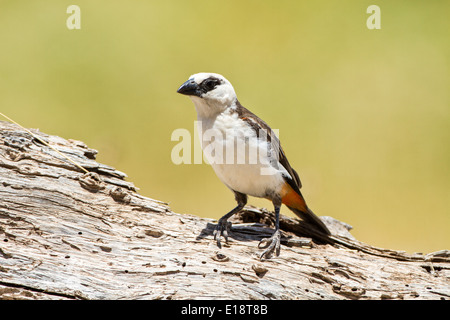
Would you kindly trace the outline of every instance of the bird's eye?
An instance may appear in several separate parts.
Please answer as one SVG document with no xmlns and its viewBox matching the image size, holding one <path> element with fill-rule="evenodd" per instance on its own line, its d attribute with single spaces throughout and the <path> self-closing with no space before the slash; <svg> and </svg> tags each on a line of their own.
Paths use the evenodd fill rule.
<svg viewBox="0 0 450 320">
<path fill-rule="evenodd" d="M 209 90 L 213 90 L 217 84 L 217 81 L 213 80 L 206 80 L 204 84 L 205 86 L 208 90 L 209 92 Z"/>
</svg>

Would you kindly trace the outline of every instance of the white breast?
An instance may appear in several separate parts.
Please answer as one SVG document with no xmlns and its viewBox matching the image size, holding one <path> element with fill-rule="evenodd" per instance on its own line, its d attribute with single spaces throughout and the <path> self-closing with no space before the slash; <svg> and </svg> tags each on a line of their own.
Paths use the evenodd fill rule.
<svg viewBox="0 0 450 320">
<path fill-rule="evenodd" d="M 276 159 L 269 142 L 265 141 L 267 139 L 258 139 L 254 130 L 244 121 L 239 118 L 232 108 L 230 108 L 211 119 L 199 119 L 199 130 L 202 146 L 205 156 L 213 168 L 216 174 L 223 183 L 233 190 L 256 197 L 264 197 L 270 193 L 279 191 L 284 181 L 280 170 L 273 167 L 270 160 Z"/>
</svg>

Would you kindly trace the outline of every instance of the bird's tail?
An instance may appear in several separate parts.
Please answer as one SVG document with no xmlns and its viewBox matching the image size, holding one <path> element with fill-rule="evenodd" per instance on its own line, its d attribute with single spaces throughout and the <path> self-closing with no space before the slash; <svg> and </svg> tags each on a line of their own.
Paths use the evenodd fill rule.
<svg viewBox="0 0 450 320">
<path fill-rule="evenodd" d="M 305 209 L 307 210 L 299 210 L 295 208 L 291 207 L 287 207 L 303 220 L 314 225 L 315 226 L 322 232 L 328 235 L 331 235 L 331 232 L 329 230 L 317 215 L 316 215 L 308 208 Z"/>
<path fill-rule="evenodd" d="M 312 212 L 308 207 L 302 195 L 296 192 L 289 186 L 284 190 L 282 198 L 282 203 L 284 204 L 299 217 L 303 220 L 315 226 L 319 230 L 327 235 L 331 235 L 331 232 L 329 230 L 319 217 Z"/>
</svg>

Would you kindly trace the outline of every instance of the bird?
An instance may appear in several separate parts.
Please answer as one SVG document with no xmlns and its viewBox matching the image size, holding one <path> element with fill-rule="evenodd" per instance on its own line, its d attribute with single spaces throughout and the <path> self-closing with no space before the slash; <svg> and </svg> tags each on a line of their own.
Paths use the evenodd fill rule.
<svg viewBox="0 0 450 320">
<path fill-rule="evenodd" d="M 203 153 L 218 177 L 234 194 L 237 206 L 219 219 L 213 234 L 218 247 L 221 248 L 221 237 L 228 243 L 229 218 L 243 209 L 248 200 L 248 196 L 267 199 L 271 201 L 274 207 L 275 217 L 275 230 L 269 238 L 263 238 L 257 246 L 265 250 L 260 254 L 260 259 L 269 258 L 280 255 L 281 234 L 279 221 L 281 205 L 285 205 L 300 218 L 314 227 L 318 231 L 327 236 L 332 234 L 322 220 L 308 207 L 300 190 L 302 186 L 298 173 L 292 168 L 280 143 L 279 139 L 269 125 L 241 104 L 231 83 L 222 74 L 201 72 L 192 75 L 176 90 L 180 94 L 189 96 L 195 107 L 197 114 L 197 121 Z"/>
</svg>

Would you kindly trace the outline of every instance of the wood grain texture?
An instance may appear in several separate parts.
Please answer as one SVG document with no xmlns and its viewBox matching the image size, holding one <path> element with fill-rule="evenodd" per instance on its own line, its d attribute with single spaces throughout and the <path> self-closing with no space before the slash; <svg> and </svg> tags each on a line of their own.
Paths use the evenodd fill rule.
<svg viewBox="0 0 450 320">
<path fill-rule="evenodd" d="M 0 123 L 0 299 L 450 299 L 450 251 L 444 250 L 426 255 L 401 252 L 369 246 L 354 239 L 349 232 L 349 226 L 330 217 L 321 217 L 333 233 L 332 242 L 326 243 L 309 232 L 307 226 L 298 220 L 282 216 L 280 222 L 283 233 L 281 256 L 260 262 L 258 258 L 258 241 L 272 233 L 273 213 L 263 209 L 247 207 L 233 220 L 229 243 L 219 250 L 212 236 L 216 220 L 173 212 L 167 204 L 139 195 L 134 185 L 126 180 L 125 174 L 95 161 L 96 151 L 87 147 L 83 142 L 52 136 L 33 130 L 31 131 L 90 171 L 87 175 L 78 168 L 16 126 L 6 122 Z"/>
</svg>

